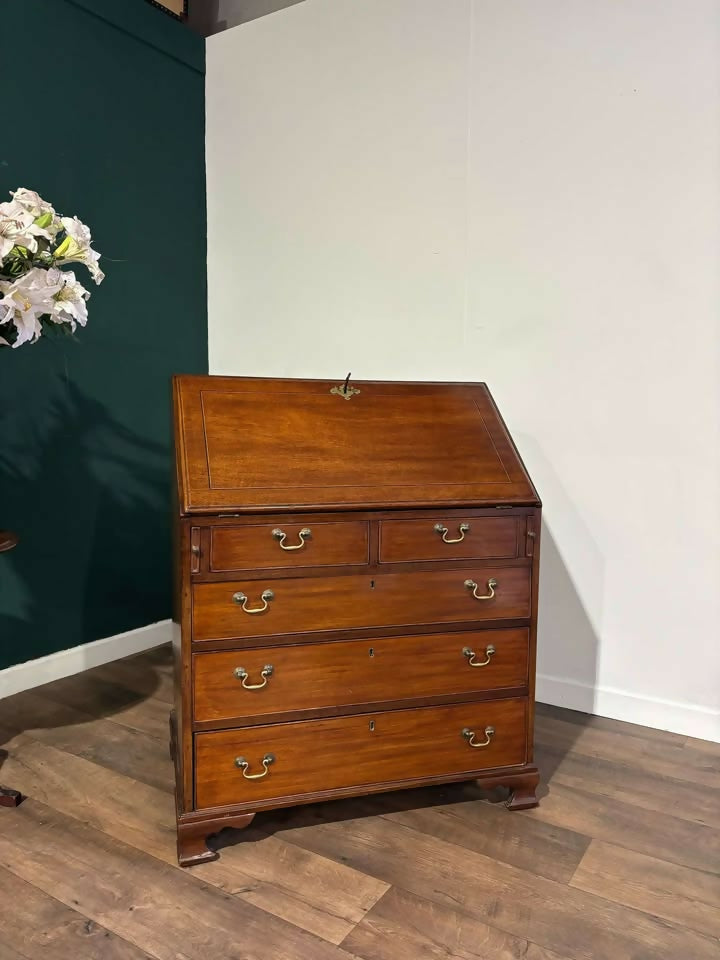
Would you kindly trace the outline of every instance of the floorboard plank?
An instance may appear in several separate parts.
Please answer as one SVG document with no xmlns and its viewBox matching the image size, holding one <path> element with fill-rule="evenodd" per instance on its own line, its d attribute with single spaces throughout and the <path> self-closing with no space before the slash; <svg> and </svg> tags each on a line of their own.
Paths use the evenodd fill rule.
<svg viewBox="0 0 720 960">
<path fill-rule="evenodd" d="M 536 750 L 535 758 L 545 783 L 551 778 L 552 784 L 581 789 L 598 796 L 621 801 L 669 816 L 710 826 L 720 830 L 720 789 L 705 786 L 699 787 L 690 781 L 673 779 L 650 772 L 638 765 L 627 764 L 620 760 L 612 761 L 570 752 L 564 754 L 541 745 Z"/>
<path fill-rule="evenodd" d="M 31 884 L 19 915 L 25 928 L 38 933 L 25 952 L 16 934 L 0 933 L 0 960 L 79 959 L 150 960 L 269 960 L 516 960 L 706 960 L 717 959 L 720 855 L 720 745 L 552 707 L 538 707 L 538 759 L 544 775 L 539 809 L 510 815 L 499 802 L 507 794 L 467 784 L 392 793 L 259 815 L 247 831 L 225 831 L 211 842 L 221 849 L 221 860 L 182 872 L 176 865 L 172 767 L 166 751 L 172 652 L 163 647 L 38 688 L 0 703 L 0 740 L 11 753 L 0 772 L 0 780 L 30 796 L 18 810 L 0 810 L 0 861 L 14 885 Z M 98 952 L 103 927 L 114 945 Z"/>
<path fill-rule="evenodd" d="M 720 761 L 706 752 L 687 745 L 684 739 L 680 742 L 664 742 L 660 744 L 653 740 L 618 731 L 583 725 L 543 714 L 536 717 L 535 732 L 537 744 L 561 753 L 573 752 L 614 762 L 621 758 L 627 765 L 636 765 L 648 772 L 715 788 L 720 788 Z"/>
<path fill-rule="evenodd" d="M 688 738 L 681 734 L 585 713 L 547 704 L 536 702 L 536 716 L 554 719 L 585 728 L 589 728 L 652 741 L 656 744 L 663 743 L 679 746 L 685 745 Z"/>
<path fill-rule="evenodd" d="M 569 960 L 524 939 L 510 935 L 467 914 L 419 897 L 397 888 L 391 888 L 345 939 L 343 946 L 357 956 L 366 960 L 520 960 Z"/>
<path fill-rule="evenodd" d="M 2 768 L 2 775 L 6 782 L 27 796 L 43 802 L 69 818 L 74 818 L 167 862 L 174 862 L 176 841 L 174 797 L 170 794 L 33 739 L 24 734 L 12 739 L 6 747 L 10 755 Z"/>
<path fill-rule="evenodd" d="M 677 923 L 716 938 L 720 938 L 720 877 L 689 869 L 603 842 L 593 841 L 571 882 L 572 886 Z M 720 956 L 720 942 L 717 949 Z"/>
<path fill-rule="evenodd" d="M 302 849 L 276 836 L 263 835 L 257 831 L 240 833 L 233 830 L 233 844 L 223 847 L 220 860 L 193 868 L 192 874 L 221 888 L 332 943 L 339 944 L 388 889 L 387 884 L 330 859 Z"/>
<path fill-rule="evenodd" d="M 0 960 L 32 960 L 24 953 L 22 953 L 14 947 L 6 945 L 0 939 Z"/>
<path fill-rule="evenodd" d="M 720 764 L 720 743 L 717 742 L 688 737 L 685 746 L 691 750 L 708 755 L 714 760 L 716 764 Z"/>
<path fill-rule="evenodd" d="M 102 665 L 90 671 L 90 680 L 97 679 L 112 683 L 140 694 L 144 694 L 147 689 L 149 680 L 152 684 L 153 690 L 153 697 L 171 705 L 174 701 L 174 688 L 172 672 L 164 664 L 155 662 L 139 657 L 131 657 Z"/>
<path fill-rule="evenodd" d="M 716 940 L 607 900 L 527 872 L 381 818 L 337 821 L 323 819 L 333 814 L 326 808 L 302 808 L 296 812 L 292 828 L 285 822 L 282 835 L 305 849 L 336 859 L 402 890 L 468 915 L 513 936 L 527 940 L 575 960 L 638 960 L 641 956 L 657 960 L 676 960 L 680 956 L 701 960 L 718 960 Z"/>
<path fill-rule="evenodd" d="M 190 873 L 170 866 L 30 798 L 8 817 L 0 817 L 0 865 L 160 960 L 205 960 L 212 956 L 232 960 L 349 960 L 350 954 L 196 878 Z"/>
<path fill-rule="evenodd" d="M 509 815 L 503 802 L 490 802 L 491 795 L 471 783 L 392 792 L 342 802 L 337 808 L 341 818 L 347 810 L 354 816 L 379 816 L 500 861 L 564 883 L 569 882 L 589 845 L 589 837 L 535 819 Z"/>
<path fill-rule="evenodd" d="M 232 831 L 241 842 L 225 848 L 219 861 L 191 869 L 192 875 L 259 907 L 333 943 L 339 942 L 387 888 L 386 884 L 318 855 L 300 851 L 280 838 L 266 837 L 261 831 Z M 16 789 L 45 803 L 64 816 L 81 821 L 168 864 L 177 867 L 174 799 L 170 794 L 22 735 L 10 742 L 10 756 L 2 773 Z"/>
<path fill-rule="evenodd" d="M 11 728 L 14 733 L 24 732 L 35 739 L 77 756 L 87 759 L 168 792 L 174 792 L 174 779 L 172 767 L 168 760 L 167 718 L 163 739 L 159 739 L 144 732 L 103 717 L 99 718 L 75 708 L 32 692 L 25 692 L 0 702 L 0 726 L 5 730 Z"/>
<path fill-rule="evenodd" d="M 35 887 L 7 870 L 0 868 L 0 903 L 6 905 L 2 907 L 0 931 L 0 960 L 149 960 L 149 954 Z"/>
<path fill-rule="evenodd" d="M 83 711 L 98 718 L 102 717 L 133 727 L 162 739 L 167 736 L 170 707 L 168 703 L 154 697 L 156 686 L 153 678 L 149 677 L 146 690 L 138 692 L 88 674 L 81 674 L 55 681 L 36 690 L 49 699 Z"/>
<path fill-rule="evenodd" d="M 680 819 L 671 819 L 665 814 L 641 808 L 629 803 L 597 796 L 586 790 L 569 787 L 553 782 L 537 809 L 525 811 L 524 815 L 638 852 L 677 864 L 713 874 L 720 874 L 720 831 L 703 824 Z"/>
</svg>

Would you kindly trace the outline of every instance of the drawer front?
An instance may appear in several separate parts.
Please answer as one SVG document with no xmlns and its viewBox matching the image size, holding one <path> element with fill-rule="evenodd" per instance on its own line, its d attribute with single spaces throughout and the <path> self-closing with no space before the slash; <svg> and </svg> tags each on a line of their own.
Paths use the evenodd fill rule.
<svg viewBox="0 0 720 960">
<path fill-rule="evenodd" d="M 195 641 L 265 637 L 275 634 L 294 634 L 420 624 L 439 624 L 501 618 L 526 618 L 530 616 L 530 567 L 524 566 L 433 571 L 379 575 L 375 578 L 353 575 L 346 576 L 222 582 L 195 584 L 193 588 L 193 637 Z"/>
<path fill-rule="evenodd" d="M 287 645 L 228 652 L 196 654 L 194 658 L 194 716 L 197 721 L 216 721 L 357 704 L 399 701 L 414 697 L 438 696 L 526 686 L 528 681 L 528 629 L 517 629 L 332 642 L 294 646 Z"/>
<path fill-rule="evenodd" d="M 279 521 L 275 523 L 252 525 L 218 526 L 211 528 L 210 567 L 211 572 L 226 572 L 267 568 L 288 568 L 330 565 L 367 564 L 369 559 L 369 524 L 365 522 L 290 523 Z"/>
<path fill-rule="evenodd" d="M 526 762 L 526 699 L 511 699 L 453 705 L 269 725 L 195 735 L 197 807 L 208 807 L 281 799 L 337 789 L 467 773 Z"/>
<path fill-rule="evenodd" d="M 513 558 L 517 556 L 518 532 L 518 517 L 470 517 L 465 519 L 437 517 L 433 519 L 411 520 L 389 520 L 380 522 L 380 537 L 379 560 L 385 563 L 428 560 L 490 559 Z"/>
</svg>

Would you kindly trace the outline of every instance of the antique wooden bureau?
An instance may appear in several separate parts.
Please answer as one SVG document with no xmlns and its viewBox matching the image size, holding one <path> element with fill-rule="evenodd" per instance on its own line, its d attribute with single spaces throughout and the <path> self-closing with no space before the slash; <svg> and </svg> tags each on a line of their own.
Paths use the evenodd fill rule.
<svg viewBox="0 0 720 960">
<path fill-rule="evenodd" d="M 188 865 L 216 858 L 206 839 L 226 827 L 246 827 L 258 811 L 327 799 L 450 781 L 474 780 L 510 788 L 510 809 L 534 807 L 538 773 L 532 762 L 540 502 L 485 384 L 347 382 L 180 376 L 173 380 L 177 477 L 175 622 L 176 702 L 171 721 L 171 749 L 175 760 L 179 863 Z"/>
</svg>

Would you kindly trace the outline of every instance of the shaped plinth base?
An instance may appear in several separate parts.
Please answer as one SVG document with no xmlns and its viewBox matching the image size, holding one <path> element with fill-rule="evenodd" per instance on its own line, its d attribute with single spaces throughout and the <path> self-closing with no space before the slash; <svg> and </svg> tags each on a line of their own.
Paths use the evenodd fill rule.
<svg viewBox="0 0 720 960">
<path fill-rule="evenodd" d="M 255 813 L 248 813 L 223 818 L 219 820 L 211 820 L 183 823 L 178 823 L 177 832 L 177 849 L 179 866 L 186 867 L 217 860 L 219 853 L 209 848 L 207 842 L 209 838 L 226 828 L 243 829 L 248 827 L 254 819 Z"/>
<path fill-rule="evenodd" d="M 7 788 L 0 787 L 0 807 L 17 807 L 22 802 L 23 798 L 19 791 Z"/>
</svg>

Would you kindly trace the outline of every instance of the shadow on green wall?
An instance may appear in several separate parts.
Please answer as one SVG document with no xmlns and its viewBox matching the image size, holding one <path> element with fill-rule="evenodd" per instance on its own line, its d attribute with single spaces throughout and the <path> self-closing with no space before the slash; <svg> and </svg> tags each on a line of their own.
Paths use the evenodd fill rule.
<svg viewBox="0 0 720 960">
<path fill-rule="evenodd" d="M 11 407 L 2 387 L 3 408 L 0 417 L 3 525 L 19 534 L 20 542 L 14 553 L 4 557 L 0 587 L 0 636 L 11 643 L 3 644 L 2 659 L 18 662 L 38 654 L 39 650 L 73 646 L 104 636 L 111 625 L 162 619 L 168 615 L 170 586 L 167 551 L 169 490 L 168 447 L 131 431 L 115 417 L 106 404 L 82 393 L 78 386 L 57 372 L 45 380 L 42 391 L 20 391 Z M 53 343 L 38 345 L 36 350 L 57 349 Z"/>
</svg>

